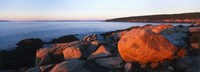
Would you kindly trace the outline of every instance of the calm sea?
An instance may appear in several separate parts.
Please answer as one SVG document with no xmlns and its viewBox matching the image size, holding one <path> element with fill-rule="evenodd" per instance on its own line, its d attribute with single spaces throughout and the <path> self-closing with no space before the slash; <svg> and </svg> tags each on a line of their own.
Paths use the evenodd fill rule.
<svg viewBox="0 0 200 72">
<path fill-rule="evenodd" d="M 0 22 L 0 50 L 6 49 L 10 49 L 14 48 L 16 43 L 23 39 L 28 38 L 40 38 L 45 41 L 48 41 L 54 38 L 57 38 L 65 35 L 76 34 L 83 34 L 99 33 L 103 32 L 112 31 L 120 29 L 124 29 L 133 26 L 142 26 L 146 24 L 154 24 L 152 25 L 161 24 L 159 23 L 142 23 L 124 22 Z M 179 24 L 181 24 L 180 22 Z"/>
</svg>

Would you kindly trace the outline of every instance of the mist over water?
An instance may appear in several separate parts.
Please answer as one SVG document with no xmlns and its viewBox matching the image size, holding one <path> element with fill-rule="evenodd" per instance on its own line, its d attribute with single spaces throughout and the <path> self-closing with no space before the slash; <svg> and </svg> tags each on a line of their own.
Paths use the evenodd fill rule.
<svg viewBox="0 0 200 72">
<path fill-rule="evenodd" d="M 99 33 L 116 30 L 123 29 L 133 26 L 142 26 L 147 24 L 151 24 L 156 25 L 161 23 L 143 23 L 125 22 L 0 22 L 0 50 L 9 49 L 10 49 L 14 48 L 16 43 L 23 39 L 28 38 L 39 38 L 45 41 L 48 41 L 54 38 L 57 38 L 65 35 L 76 34 L 84 34 Z M 172 24 L 171 22 L 170 24 Z M 181 22 L 180 24 L 182 24 Z"/>
</svg>

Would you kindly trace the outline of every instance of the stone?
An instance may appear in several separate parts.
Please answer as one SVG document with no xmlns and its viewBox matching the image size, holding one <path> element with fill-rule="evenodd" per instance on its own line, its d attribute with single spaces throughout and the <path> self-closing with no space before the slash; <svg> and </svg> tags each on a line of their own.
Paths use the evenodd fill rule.
<svg viewBox="0 0 200 72">
<path fill-rule="evenodd" d="M 75 41 L 76 41 L 80 40 L 73 35 L 66 35 L 64 36 L 63 36 L 59 38 L 51 40 L 49 43 L 53 44 L 58 43 L 67 43 Z"/>
<path fill-rule="evenodd" d="M 3 63 L 0 64 L 1 68 L 0 69 L 8 70 L 13 69 L 19 69 L 25 67 L 31 67 L 35 66 L 35 62 L 36 50 L 37 50 L 42 47 L 44 43 L 41 39 L 35 38 L 31 38 L 27 39 L 24 39 L 20 41 L 16 44 L 18 46 L 15 49 L 7 51 L 1 51 L 0 54 L 0 59 L 1 57 L 0 61 L 2 60 Z"/>
<path fill-rule="evenodd" d="M 76 72 L 76 70 L 80 70 L 84 65 L 85 63 L 86 62 L 81 60 L 75 59 L 70 59 L 68 60 L 67 60 L 54 66 L 54 68 L 49 72 Z"/>
<path fill-rule="evenodd" d="M 66 61 L 67 59 L 80 58 L 81 56 L 81 52 L 79 48 L 79 47 L 72 46 L 70 47 L 65 48 L 63 52 L 64 58 Z"/>
<path fill-rule="evenodd" d="M 159 66 L 159 62 L 154 62 L 156 63 L 151 63 L 150 65 L 152 69 L 153 67 L 153 69 Z"/>
<path fill-rule="evenodd" d="M 193 56 L 195 57 L 191 57 L 193 62 L 194 62 L 194 65 L 191 67 L 186 69 L 186 72 L 200 72 L 200 56 Z"/>
<path fill-rule="evenodd" d="M 187 50 L 182 48 L 178 50 L 177 54 L 179 57 L 183 57 L 187 54 Z"/>
<path fill-rule="evenodd" d="M 36 60 L 35 65 L 38 66 L 46 65 L 52 63 L 52 61 L 50 57 L 50 54 L 51 50 L 47 48 L 41 48 L 41 49 L 37 51 L 36 58 Z"/>
<path fill-rule="evenodd" d="M 149 26 L 148 26 L 144 28 L 149 29 L 153 32 L 156 33 L 160 34 L 159 33 L 168 28 L 172 28 L 173 26 L 174 25 L 164 24 L 159 24 L 161 25 Z"/>
<path fill-rule="evenodd" d="M 100 66 L 95 63 L 96 62 L 91 61 L 87 61 L 83 67 L 85 69 L 89 71 L 90 72 L 111 72 L 109 70 L 111 69 L 107 69 Z M 82 71 L 76 71 L 79 72 L 84 72 Z"/>
<path fill-rule="evenodd" d="M 97 34 L 90 34 L 92 35 L 85 36 L 83 39 L 83 41 L 91 41 L 102 40 L 103 38 L 103 37 Z"/>
<path fill-rule="evenodd" d="M 200 43 L 191 43 L 192 48 L 195 49 L 200 49 Z"/>
<path fill-rule="evenodd" d="M 183 70 L 184 70 L 188 68 L 193 66 L 194 64 L 194 63 L 190 57 L 186 56 L 184 57 L 179 60 L 178 61 L 176 65 L 178 65 L 176 67 L 178 68 L 176 69 Z"/>
<path fill-rule="evenodd" d="M 16 48 L 23 48 L 27 47 L 38 48 L 38 49 L 42 47 L 44 43 L 41 39 L 37 38 L 29 38 L 31 39 L 26 39 L 22 40 L 15 45 L 19 46 Z M 36 50 L 37 50 L 37 49 L 36 48 Z"/>
<path fill-rule="evenodd" d="M 17 71 L 20 72 L 24 72 L 29 68 L 25 67 L 23 68 L 21 68 Z"/>
<path fill-rule="evenodd" d="M 170 61 L 168 60 L 164 60 L 160 61 L 160 67 L 161 67 L 165 68 L 170 66 Z"/>
<path fill-rule="evenodd" d="M 162 35 L 158 34 L 155 33 L 149 30 L 140 28 L 141 29 L 133 29 L 127 33 L 122 37 L 118 43 L 118 49 L 121 56 L 123 60 L 125 60 L 127 62 L 139 62 L 141 64 L 145 64 L 149 62 L 156 62 L 161 61 L 171 56 L 176 52 L 177 48 L 164 37 Z"/>
<path fill-rule="evenodd" d="M 109 49 L 109 50 L 111 53 L 115 51 L 116 49 L 117 51 L 117 43 L 119 42 L 115 42 L 105 45 L 106 48 Z"/>
<path fill-rule="evenodd" d="M 69 47 L 72 46 L 78 46 L 79 45 L 79 41 L 73 41 L 75 42 L 66 43 L 54 44 L 52 47 L 48 48 L 41 48 L 41 49 L 37 51 L 36 56 L 36 63 L 35 61 L 36 66 L 39 66 L 51 64 L 59 63 L 63 61 L 64 61 L 64 57 L 63 52 L 64 49 Z"/>
<path fill-rule="evenodd" d="M 50 65 L 40 66 L 40 68 L 41 72 L 48 72 L 56 65 L 52 64 L 48 64 Z"/>
<path fill-rule="evenodd" d="M 178 25 L 179 26 L 172 27 L 174 28 L 169 28 L 162 31 L 159 33 L 161 34 L 166 38 L 177 47 L 180 48 L 186 48 L 187 46 L 187 41 L 189 29 L 190 28 L 186 27 Z"/>
<path fill-rule="evenodd" d="M 111 54 L 109 50 L 109 49 L 102 45 L 97 49 L 97 50 L 90 55 L 89 56 L 87 59 L 87 60 L 96 59 L 94 58 L 99 58 L 104 57 L 112 55 Z"/>
<path fill-rule="evenodd" d="M 106 57 L 108 58 L 104 58 L 96 59 L 95 62 L 99 65 L 106 68 L 111 69 L 118 69 L 123 68 L 124 64 L 123 60 L 119 57 Z"/>
<path fill-rule="evenodd" d="M 33 67 L 35 68 L 30 68 L 24 72 L 41 72 L 40 68 L 38 67 Z"/>
<path fill-rule="evenodd" d="M 125 62 L 124 68 L 124 72 L 133 72 L 133 64 L 128 62 L 126 64 Z"/>
<path fill-rule="evenodd" d="M 0 72 L 17 72 L 17 70 L 3 70 L 1 71 Z"/>
</svg>

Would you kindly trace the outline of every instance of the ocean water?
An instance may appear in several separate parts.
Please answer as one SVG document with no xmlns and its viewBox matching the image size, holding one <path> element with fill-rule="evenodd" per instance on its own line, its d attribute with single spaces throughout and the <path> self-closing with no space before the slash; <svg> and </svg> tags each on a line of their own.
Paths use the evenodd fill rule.
<svg viewBox="0 0 200 72">
<path fill-rule="evenodd" d="M 60 37 L 65 35 L 76 34 L 85 34 L 98 33 L 112 31 L 116 30 L 123 29 L 133 26 L 142 26 L 147 24 L 151 24 L 156 25 L 161 23 L 143 23 L 125 22 L 0 22 L 0 50 L 10 49 L 14 48 L 16 43 L 23 39 L 30 38 L 39 38 L 43 40 L 44 41 L 50 41 L 51 39 Z M 169 24 L 173 24 L 175 23 L 171 23 Z M 178 23 L 181 24 L 183 23 Z M 183 25 L 185 25 L 184 23 Z"/>
</svg>

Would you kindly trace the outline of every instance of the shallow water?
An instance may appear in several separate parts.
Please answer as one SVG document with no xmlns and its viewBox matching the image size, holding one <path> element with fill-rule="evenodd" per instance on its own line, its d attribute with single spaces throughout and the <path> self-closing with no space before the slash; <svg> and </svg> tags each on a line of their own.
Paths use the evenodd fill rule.
<svg viewBox="0 0 200 72">
<path fill-rule="evenodd" d="M 124 29 L 133 26 L 142 26 L 146 24 L 151 24 L 156 25 L 161 23 L 143 23 L 125 22 L 0 22 L 0 50 L 14 48 L 16 43 L 23 39 L 28 38 L 40 38 L 45 41 L 48 41 L 54 38 L 57 38 L 65 35 L 76 34 L 87 34 L 103 32 L 111 31 L 120 29 Z M 173 24 L 175 23 L 171 23 L 169 24 Z M 183 23 L 178 23 L 181 24 Z M 183 25 L 185 25 L 184 23 Z"/>
</svg>

